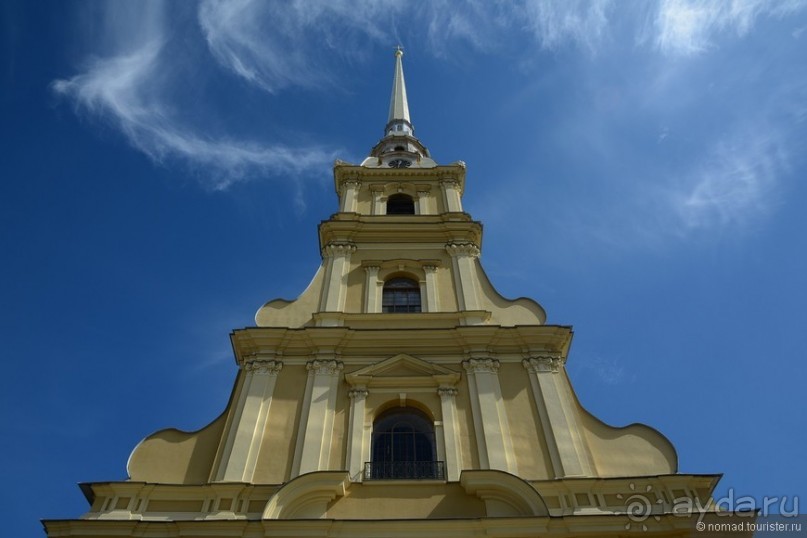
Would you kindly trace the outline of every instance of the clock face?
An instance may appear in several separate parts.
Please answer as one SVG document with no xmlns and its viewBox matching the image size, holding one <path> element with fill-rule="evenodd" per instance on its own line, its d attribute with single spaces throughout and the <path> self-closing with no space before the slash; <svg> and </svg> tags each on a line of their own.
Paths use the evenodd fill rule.
<svg viewBox="0 0 807 538">
<path fill-rule="evenodd" d="M 390 161 L 389 160 L 388 166 L 395 168 L 403 168 L 408 167 L 411 165 L 411 161 L 403 159 L 394 159 Z"/>
</svg>

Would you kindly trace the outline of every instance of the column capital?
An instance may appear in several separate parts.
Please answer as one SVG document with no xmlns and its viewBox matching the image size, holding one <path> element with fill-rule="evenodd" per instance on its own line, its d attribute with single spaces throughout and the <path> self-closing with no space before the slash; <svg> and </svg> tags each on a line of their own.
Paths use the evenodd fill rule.
<svg viewBox="0 0 807 538">
<path fill-rule="evenodd" d="M 452 399 L 458 394 L 458 390 L 453 387 L 443 386 L 438 388 L 437 392 L 441 399 L 441 400 Z"/>
<path fill-rule="evenodd" d="M 281 361 L 262 359 L 258 357 L 246 358 L 244 365 L 244 370 L 255 374 L 272 375 L 277 376 L 284 365 Z"/>
<path fill-rule="evenodd" d="M 364 269 L 366 273 L 372 276 L 376 276 L 378 273 L 380 269 L 380 265 L 366 265 L 365 264 Z"/>
<path fill-rule="evenodd" d="M 422 268 L 423 269 L 425 273 L 433 273 L 437 271 L 437 265 L 430 264 L 428 265 L 423 265 Z"/>
<path fill-rule="evenodd" d="M 323 251 L 325 255 L 332 257 L 337 256 L 344 256 L 350 254 L 356 250 L 356 244 L 349 242 L 331 242 L 323 247 Z"/>
<path fill-rule="evenodd" d="M 348 187 L 355 187 L 353 188 L 359 187 L 361 183 L 357 177 L 349 177 L 340 181 L 339 185 L 341 190 Z"/>
<path fill-rule="evenodd" d="M 306 363 L 307 370 L 312 371 L 317 375 L 333 375 L 338 374 L 339 371 L 343 369 L 343 364 L 341 361 L 333 360 L 313 360 Z"/>
<path fill-rule="evenodd" d="M 523 360 L 522 363 L 525 368 L 528 372 L 533 373 L 546 372 L 557 373 L 563 365 L 563 359 L 558 356 L 539 356 L 535 357 L 531 357 Z"/>
<path fill-rule="evenodd" d="M 457 178 L 449 176 L 444 177 L 440 178 L 439 183 L 445 187 L 452 187 L 456 188 L 459 187 L 459 182 Z"/>
<path fill-rule="evenodd" d="M 370 392 L 364 387 L 356 387 L 348 391 L 349 399 L 358 401 L 366 399 Z"/>
<path fill-rule="evenodd" d="M 477 358 L 475 359 L 468 359 L 462 363 L 465 370 L 469 373 L 497 373 L 501 363 L 497 360 L 492 358 Z"/>
<path fill-rule="evenodd" d="M 453 257 L 463 256 L 474 257 L 478 257 L 480 253 L 479 247 L 475 244 L 471 242 L 454 242 L 446 244 L 445 249 Z"/>
</svg>

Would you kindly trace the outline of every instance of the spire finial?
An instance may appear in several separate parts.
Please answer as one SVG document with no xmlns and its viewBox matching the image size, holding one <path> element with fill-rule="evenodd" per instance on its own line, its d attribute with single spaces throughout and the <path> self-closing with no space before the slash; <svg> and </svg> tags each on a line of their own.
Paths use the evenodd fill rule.
<svg viewBox="0 0 807 538">
<path fill-rule="evenodd" d="M 394 53 L 396 57 L 400 57 L 403 56 L 403 48 L 400 44 L 395 47 L 395 53 Z"/>
</svg>

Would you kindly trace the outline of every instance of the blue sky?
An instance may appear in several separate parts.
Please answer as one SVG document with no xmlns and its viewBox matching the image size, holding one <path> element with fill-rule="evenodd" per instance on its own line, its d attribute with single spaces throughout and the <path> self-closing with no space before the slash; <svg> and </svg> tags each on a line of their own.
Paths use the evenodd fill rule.
<svg viewBox="0 0 807 538">
<path fill-rule="evenodd" d="M 200 428 L 224 410 L 236 371 L 227 336 L 231 329 L 251 325 L 256 308 L 273 297 L 293 298 L 304 289 L 318 264 L 316 225 L 337 209 L 330 168 L 334 158 L 358 163 L 383 133 L 393 68 L 393 46 L 402 43 L 411 112 L 417 134 L 440 164 L 463 159 L 469 166 L 464 208 L 486 225 L 482 262 L 503 295 L 535 297 L 547 310 L 549 323 L 575 325 L 575 340 L 567 367 L 582 404 L 611 425 L 647 422 L 669 437 L 678 449 L 681 473 L 724 473 L 717 495 L 807 496 L 805 413 L 807 268 L 807 184 L 807 1 L 515 2 L 277 2 L 204 0 L 191 2 L 4 2 L 1 8 L 2 150 L 0 154 L 0 305 L 5 374 L 0 381 L 6 482 L 2 495 L 15 536 L 39 536 L 39 518 L 77 517 L 87 509 L 76 482 L 124 479 L 127 456 L 140 439 L 160 427 Z"/>
</svg>

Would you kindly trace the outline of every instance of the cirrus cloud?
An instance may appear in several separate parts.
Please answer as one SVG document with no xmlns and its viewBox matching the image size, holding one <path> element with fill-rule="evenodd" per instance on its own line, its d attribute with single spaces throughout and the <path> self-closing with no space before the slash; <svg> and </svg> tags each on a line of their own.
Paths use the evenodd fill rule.
<svg viewBox="0 0 807 538">
<path fill-rule="evenodd" d="M 161 5 L 149 4 L 151 8 L 131 17 L 107 16 L 110 26 L 124 23 L 128 31 L 115 32 L 109 25 L 106 29 L 115 55 L 88 61 L 84 72 L 67 79 L 60 79 L 52 82 L 52 89 L 58 94 L 72 99 L 78 111 L 103 119 L 118 129 L 133 146 L 157 162 L 179 161 L 205 174 L 198 177 L 205 186 L 215 189 L 222 189 L 237 181 L 258 175 L 285 173 L 301 174 L 325 169 L 337 153 L 322 146 L 292 147 L 281 144 L 235 139 L 226 136 L 212 137 L 203 135 L 199 129 L 185 123 L 179 116 L 176 103 L 169 100 L 171 86 L 178 83 L 169 76 L 176 69 L 167 50 L 166 13 Z M 115 3 L 109 9 L 119 9 Z"/>
</svg>

